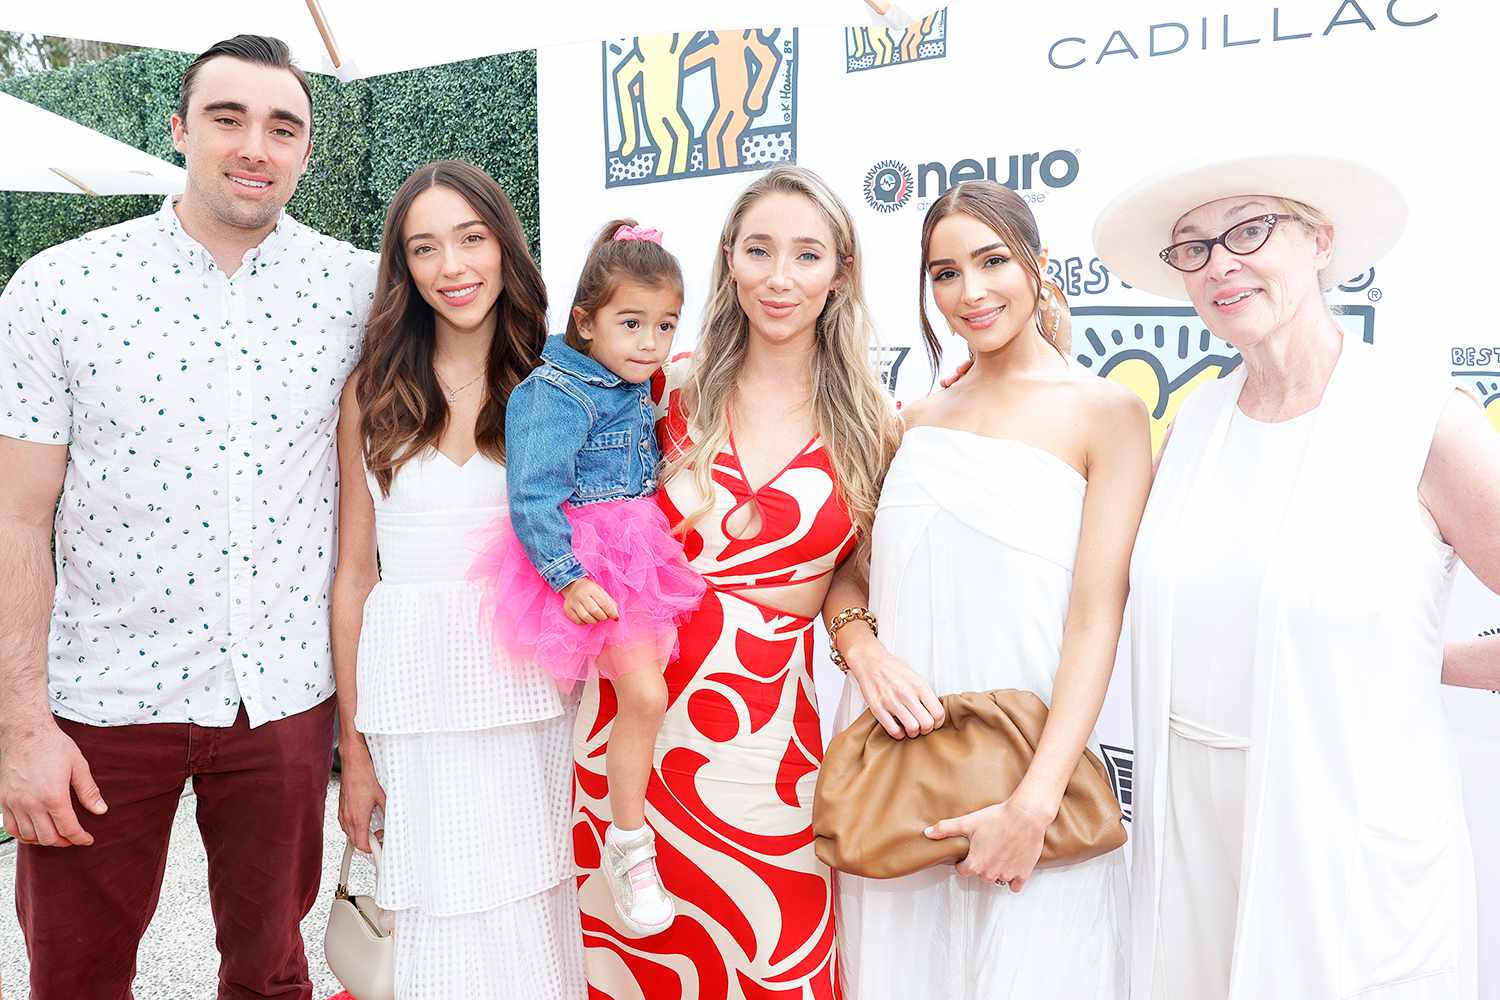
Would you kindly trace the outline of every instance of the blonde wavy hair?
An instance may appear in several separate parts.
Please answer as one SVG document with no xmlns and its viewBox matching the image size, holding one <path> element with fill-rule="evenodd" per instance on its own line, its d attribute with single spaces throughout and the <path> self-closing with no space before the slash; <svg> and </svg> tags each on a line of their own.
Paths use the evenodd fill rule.
<svg viewBox="0 0 1500 1000">
<path fill-rule="evenodd" d="M 732 206 L 721 233 L 709 297 L 684 394 L 688 420 L 683 423 L 690 440 L 662 442 L 670 460 L 664 479 L 690 474 L 703 504 L 687 514 L 678 530 L 683 533 L 714 508 L 714 491 L 711 475 L 714 458 L 728 446 L 729 434 L 728 410 L 749 350 L 749 326 L 726 261 L 739 235 L 744 216 L 761 198 L 775 193 L 804 196 L 818 208 L 834 237 L 839 279 L 816 322 L 812 372 L 813 402 L 816 428 L 832 464 L 839 493 L 862 537 L 868 539 L 885 474 L 899 442 L 899 425 L 892 402 L 883 389 L 872 364 L 873 329 L 863 295 L 860 256 L 853 224 L 846 206 L 821 177 L 804 167 L 781 165 L 750 183 Z"/>
</svg>

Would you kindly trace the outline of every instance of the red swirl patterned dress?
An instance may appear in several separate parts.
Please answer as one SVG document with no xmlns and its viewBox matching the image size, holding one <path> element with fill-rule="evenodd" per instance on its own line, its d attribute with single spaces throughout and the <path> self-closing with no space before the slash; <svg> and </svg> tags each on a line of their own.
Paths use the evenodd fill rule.
<svg viewBox="0 0 1500 1000">
<path fill-rule="evenodd" d="M 814 620 L 766 608 L 753 600 L 757 588 L 800 583 L 826 576 L 855 548 L 856 530 L 838 494 L 830 460 L 816 436 L 772 480 L 753 488 L 746 480 L 731 441 L 714 462 L 715 507 L 685 538 L 686 556 L 709 584 L 701 607 L 679 633 L 680 659 L 666 670 L 669 703 L 647 792 L 646 815 L 658 838 L 658 866 L 666 887 L 678 901 L 678 916 L 668 932 L 640 940 L 623 934 L 599 869 L 603 838 L 610 817 L 604 757 L 616 706 L 609 682 L 590 682 L 583 693 L 575 735 L 576 804 L 574 834 L 590 1000 L 837 1000 L 841 995 L 836 964 L 831 874 L 814 855 L 811 815 L 813 793 L 823 749 L 812 669 Z M 679 360 L 657 377 L 658 431 L 663 444 L 685 438 L 686 423 L 677 394 L 688 364 Z M 689 476 L 679 476 L 658 498 L 674 525 L 700 505 Z M 753 502 L 761 524 L 751 537 L 733 537 L 726 528 L 731 515 Z"/>
</svg>

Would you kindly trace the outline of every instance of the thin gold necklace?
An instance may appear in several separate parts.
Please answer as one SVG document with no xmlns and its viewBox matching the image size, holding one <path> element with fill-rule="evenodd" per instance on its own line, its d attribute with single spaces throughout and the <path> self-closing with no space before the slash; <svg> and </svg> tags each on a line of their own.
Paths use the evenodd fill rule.
<svg viewBox="0 0 1500 1000">
<path fill-rule="evenodd" d="M 453 403 L 459 394 L 482 378 L 486 372 L 482 371 L 466 382 L 456 388 L 452 388 L 439 371 L 434 366 L 434 372 L 444 390 L 448 402 Z"/>
</svg>

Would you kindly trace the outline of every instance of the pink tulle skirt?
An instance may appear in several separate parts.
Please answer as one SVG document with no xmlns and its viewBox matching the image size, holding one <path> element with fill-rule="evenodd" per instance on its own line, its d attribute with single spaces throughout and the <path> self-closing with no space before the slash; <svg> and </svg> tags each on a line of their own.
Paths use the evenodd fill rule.
<svg viewBox="0 0 1500 1000">
<path fill-rule="evenodd" d="M 681 542 L 671 535 L 669 522 L 652 497 L 562 507 L 573 529 L 573 552 L 591 580 L 609 594 L 618 607 L 619 619 L 579 626 L 565 615 L 563 597 L 549 586 L 529 561 L 506 516 L 484 530 L 484 541 L 468 576 L 483 586 L 482 610 L 496 645 L 513 657 L 535 661 L 566 686 L 597 674 L 612 678 L 646 663 L 662 665 L 677 658 L 677 629 L 699 606 L 706 587 L 702 577 L 687 563 Z"/>
</svg>

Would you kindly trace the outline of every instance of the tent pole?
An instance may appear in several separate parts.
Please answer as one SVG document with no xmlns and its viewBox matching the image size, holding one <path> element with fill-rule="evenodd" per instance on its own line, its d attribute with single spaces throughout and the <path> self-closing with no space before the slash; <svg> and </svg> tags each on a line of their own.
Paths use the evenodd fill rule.
<svg viewBox="0 0 1500 1000">
<path fill-rule="evenodd" d="M 92 196 L 98 196 L 98 192 L 92 189 L 86 184 L 66 171 L 56 167 L 47 168 L 52 172 L 76 187 L 82 193 Z"/>
<path fill-rule="evenodd" d="M 306 4 L 319 32 L 334 68 L 339 69 L 342 65 L 342 61 L 338 47 L 321 7 L 319 0 L 306 0 Z"/>
</svg>

